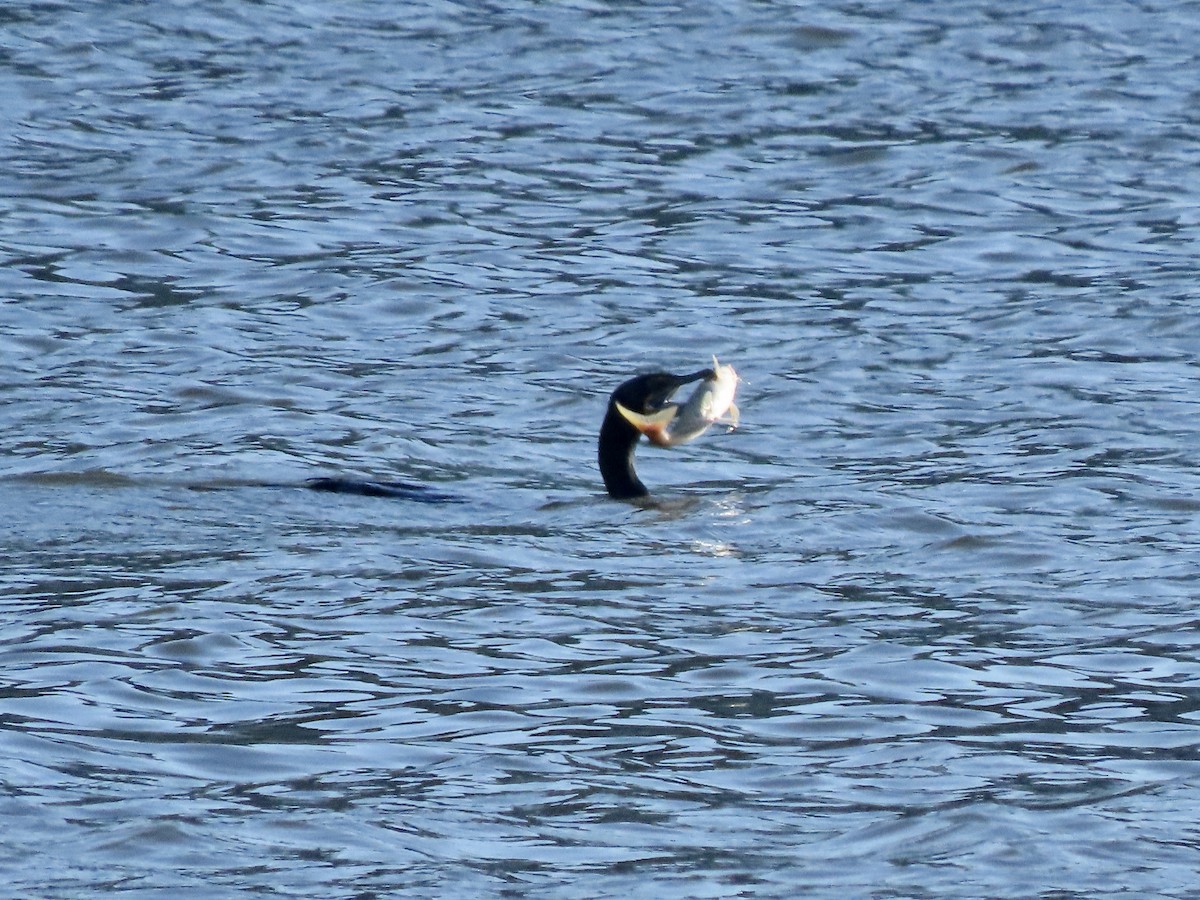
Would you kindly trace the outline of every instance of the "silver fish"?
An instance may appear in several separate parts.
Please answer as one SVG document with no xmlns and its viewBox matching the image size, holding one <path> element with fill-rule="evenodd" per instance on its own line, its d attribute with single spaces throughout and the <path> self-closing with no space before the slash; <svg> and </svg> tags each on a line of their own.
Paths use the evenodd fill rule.
<svg viewBox="0 0 1200 900">
<path fill-rule="evenodd" d="M 701 435 L 717 422 L 728 423 L 730 432 L 738 426 L 740 415 L 734 400 L 739 378 L 732 365 L 720 365 L 714 355 L 712 375 L 701 382 L 684 404 L 668 403 L 660 410 L 648 415 L 642 415 L 617 404 L 617 408 L 621 415 L 657 446 L 670 448 L 689 442 Z"/>
</svg>

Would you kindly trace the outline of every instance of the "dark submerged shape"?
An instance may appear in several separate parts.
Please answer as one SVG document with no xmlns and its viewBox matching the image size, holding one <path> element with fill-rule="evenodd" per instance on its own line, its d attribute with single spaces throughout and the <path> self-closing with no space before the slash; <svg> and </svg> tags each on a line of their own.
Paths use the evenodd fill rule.
<svg viewBox="0 0 1200 900">
<path fill-rule="evenodd" d="M 712 369 L 708 369 L 682 376 L 664 372 L 657 372 L 641 375 L 622 383 L 611 395 L 599 435 L 598 455 L 599 467 L 608 494 L 615 499 L 633 499 L 648 496 L 649 491 L 637 476 L 634 461 L 634 451 L 641 434 L 616 408 L 617 403 L 632 411 L 645 415 L 651 414 L 661 409 L 682 385 L 712 377 Z"/>
<path fill-rule="evenodd" d="M 617 403 L 636 413 L 650 415 L 662 409 L 680 387 L 687 384 L 713 378 L 713 369 L 705 369 L 688 375 L 657 372 L 640 375 L 621 384 L 611 395 L 599 435 L 598 456 L 599 466 L 606 489 L 611 497 L 622 500 L 646 497 L 650 492 L 637 476 L 633 454 L 641 434 L 616 408 Z M 433 503 L 461 502 L 461 498 L 441 492 L 418 483 L 401 481 L 372 481 L 338 477 L 316 477 L 303 482 L 305 487 L 322 492 L 397 499 Z"/>
<path fill-rule="evenodd" d="M 444 503 L 459 502 L 459 498 L 438 491 L 421 484 L 410 482 L 387 482 L 367 481 L 335 477 L 319 477 L 306 480 L 303 485 L 310 489 L 325 492 L 409 500 L 432 503 Z"/>
</svg>

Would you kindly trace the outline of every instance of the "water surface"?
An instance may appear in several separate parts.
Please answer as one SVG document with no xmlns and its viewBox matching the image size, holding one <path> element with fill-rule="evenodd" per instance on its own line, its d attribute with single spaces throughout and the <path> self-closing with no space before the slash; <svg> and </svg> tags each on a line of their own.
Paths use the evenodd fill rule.
<svg viewBox="0 0 1200 900">
<path fill-rule="evenodd" d="M 0 861 L 14 896 L 681 896 L 1066 897 L 1191 895 L 1200 867 L 1200 614 L 1196 613 L 1200 330 L 1193 300 L 1199 231 L 1196 6 L 1102 1 L 1078 12 L 1033 4 L 465 4 L 79 3 L 9 3 L 0 14 L 0 82 L 5 98 L 0 179 L 0 815 Z M 604 498 L 592 460 L 607 392 L 641 368 L 694 371 L 715 352 L 742 371 L 743 428 L 669 452 L 642 448 L 639 469 L 659 501 L 642 509 Z M 435 505 L 319 495 L 288 486 L 327 473 L 421 481 L 464 501 Z"/>
</svg>

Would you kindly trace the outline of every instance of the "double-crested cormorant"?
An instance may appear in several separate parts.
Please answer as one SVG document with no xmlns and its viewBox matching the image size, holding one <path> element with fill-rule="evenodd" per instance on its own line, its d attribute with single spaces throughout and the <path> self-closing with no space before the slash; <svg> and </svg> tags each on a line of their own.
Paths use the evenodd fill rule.
<svg viewBox="0 0 1200 900">
<path fill-rule="evenodd" d="M 686 375 L 658 372 L 640 375 L 621 384 L 611 395 L 599 435 L 598 455 L 599 467 L 606 489 L 611 497 L 622 500 L 644 497 L 650 493 L 635 473 L 634 452 L 642 433 L 618 408 L 618 404 L 627 410 L 642 416 L 650 416 L 662 410 L 679 388 L 689 383 L 720 378 L 719 373 L 715 367 Z M 304 486 L 319 491 L 430 502 L 454 502 L 461 499 L 416 483 L 367 481 L 338 477 L 321 477 L 307 480 Z"/>
<path fill-rule="evenodd" d="M 634 453 L 638 441 L 642 434 L 617 408 L 618 404 L 641 415 L 651 415 L 660 410 L 680 387 L 688 383 L 714 378 L 714 369 L 706 369 L 689 375 L 682 376 L 664 372 L 656 372 L 638 376 L 621 384 L 611 395 L 599 435 L 598 456 L 599 466 L 605 486 L 610 496 L 616 499 L 633 499 L 647 496 L 649 491 L 636 475 Z"/>
</svg>

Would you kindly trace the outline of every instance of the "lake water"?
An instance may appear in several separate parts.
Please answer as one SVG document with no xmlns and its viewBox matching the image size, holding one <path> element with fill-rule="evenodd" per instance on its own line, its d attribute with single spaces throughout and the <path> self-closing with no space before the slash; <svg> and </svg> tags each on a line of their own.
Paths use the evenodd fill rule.
<svg viewBox="0 0 1200 900">
<path fill-rule="evenodd" d="M 65 2 L 0 7 L 0 558 L 0 891 L 22 897 L 793 897 L 1186 897 L 1200 880 L 1200 322 L 1195 299 L 1200 238 L 1200 6 L 1193 3 L 669 3 Z M 595 435 L 609 391 L 636 370 L 695 371 L 716 353 L 741 371 L 742 428 L 669 451 L 643 446 L 638 465 L 657 502 L 643 507 L 608 500 L 595 469 Z M 425 482 L 462 502 L 428 503 L 315 494 L 292 484 L 329 474 Z"/>
</svg>

